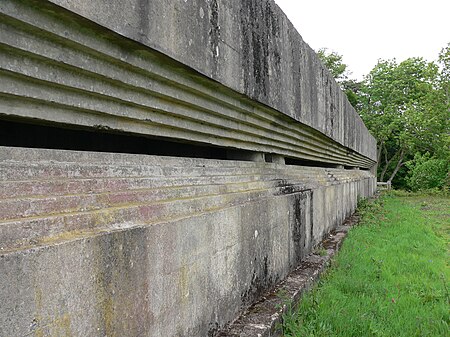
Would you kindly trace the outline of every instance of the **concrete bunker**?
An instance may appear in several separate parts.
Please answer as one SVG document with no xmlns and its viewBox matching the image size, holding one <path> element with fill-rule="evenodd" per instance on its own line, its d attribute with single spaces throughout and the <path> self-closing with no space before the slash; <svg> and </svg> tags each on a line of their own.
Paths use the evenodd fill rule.
<svg viewBox="0 0 450 337">
<path fill-rule="evenodd" d="M 270 287 L 281 281 L 322 238 L 354 211 L 357 201 L 374 193 L 376 180 L 369 170 L 375 163 L 375 141 L 336 84 L 273 1 L 153 1 L 129 0 L 106 5 L 104 0 L 74 1 L 3 0 L 0 4 L 0 173 L 0 336 L 213 336 Z"/>
</svg>

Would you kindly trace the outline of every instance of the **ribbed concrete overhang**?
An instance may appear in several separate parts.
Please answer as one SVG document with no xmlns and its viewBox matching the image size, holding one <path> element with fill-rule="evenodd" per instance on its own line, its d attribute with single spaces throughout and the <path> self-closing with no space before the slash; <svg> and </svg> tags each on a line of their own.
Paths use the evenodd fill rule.
<svg viewBox="0 0 450 337">
<path fill-rule="evenodd" d="M 151 1 L 140 17 L 149 24 L 147 31 L 135 32 L 134 17 L 141 8 L 131 0 L 122 8 L 122 2 L 116 2 L 110 6 L 100 1 L 52 1 L 71 10 L 67 10 L 48 1 L 23 1 L 5 0 L 0 5 L 1 16 L 0 31 L 0 118 L 75 127 L 92 128 L 175 139 L 183 141 L 283 155 L 289 157 L 339 165 L 368 168 L 374 165 L 374 141 L 359 118 L 327 72 L 281 13 L 276 13 L 278 30 L 274 37 L 278 44 L 282 42 L 287 32 L 294 34 L 298 41 L 292 46 L 302 47 L 298 55 L 300 71 L 294 69 L 296 59 L 292 53 L 290 63 L 282 58 L 287 54 L 279 51 L 280 63 L 279 72 L 267 70 L 267 74 L 257 70 L 250 78 L 243 67 L 239 72 L 226 69 L 236 66 L 234 58 L 224 60 L 215 58 L 202 64 L 188 56 L 190 47 L 177 54 L 184 42 L 194 44 L 200 49 L 206 46 L 199 45 L 206 33 L 210 38 L 211 29 L 202 26 L 196 41 L 180 41 L 183 35 L 165 39 L 168 30 L 180 28 L 171 19 L 163 26 L 163 19 L 171 8 L 177 13 L 176 8 L 185 5 L 184 1 Z M 191 3 L 189 8 L 203 9 L 203 16 L 209 16 L 208 25 L 214 25 L 214 2 L 217 6 L 218 20 L 232 20 L 237 12 L 245 15 L 235 2 L 202 1 Z M 294 77 L 286 77 L 287 82 L 299 80 L 291 89 L 285 88 L 284 79 L 277 86 L 271 82 L 291 71 Z M 222 24 L 220 41 L 227 40 L 227 26 Z M 271 58 L 277 54 L 275 46 L 271 55 L 261 55 L 261 59 Z M 270 1 L 264 3 L 274 11 L 278 8 Z M 151 6 L 162 9 L 162 15 L 156 15 Z M 270 87 L 270 94 L 262 95 L 263 89 Z M 164 30 L 156 34 L 149 26 Z M 117 26 L 123 23 L 130 29 L 125 30 Z M 100 5 L 106 6 L 104 11 L 95 10 Z M 309 66 L 302 70 L 302 63 L 306 62 Z M 155 39 L 153 43 L 148 42 L 152 35 Z M 154 49 L 158 49 L 171 56 L 165 55 Z M 259 45 L 256 40 L 252 50 Z M 182 17 L 190 17 L 187 11 Z M 292 98 L 293 104 L 285 103 Z M 229 22 L 231 28 L 237 23 Z M 268 77 L 263 82 L 261 76 Z"/>
</svg>

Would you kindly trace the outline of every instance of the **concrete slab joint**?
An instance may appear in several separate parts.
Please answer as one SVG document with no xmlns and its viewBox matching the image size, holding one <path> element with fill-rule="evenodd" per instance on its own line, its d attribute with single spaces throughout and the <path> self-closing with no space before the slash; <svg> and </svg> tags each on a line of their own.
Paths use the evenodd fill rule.
<svg viewBox="0 0 450 337">
<path fill-rule="evenodd" d="M 102 0 L 1 0 L 0 5 L 0 253 L 0 336 L 212 336 L 225 333 L 223 329 L 274 287 L 284 281 L 328 234 L 354 212 L 359 199 L 371 196 L 376 190 L 376 142 L 326 69 L 272 0 L 255 1 L 197 0 L 108 1 Z M 266 328 L 266 323 L 250 322 L 254 331 Z"/>
</svg>

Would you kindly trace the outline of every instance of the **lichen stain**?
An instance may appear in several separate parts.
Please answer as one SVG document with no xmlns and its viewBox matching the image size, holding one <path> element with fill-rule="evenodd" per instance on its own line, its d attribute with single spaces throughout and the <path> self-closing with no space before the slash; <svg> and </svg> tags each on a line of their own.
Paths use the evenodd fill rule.
<svg viewBox="0 0 450 337">
<path fill-rule="evenodd" d="M 188 303 L 189 291 L 189 270 L 187 266 L 183 264 L 179 270 L 179 275 L 178 282 L 180 293 L 181 298 L 181 302 L 184 306 Z"/>
<path fill-rule="evenodd" d="M 64 333 L 65 336 L 68 337 L 72 336 L 71 327 L 71 322 L 70 315 L 67 313 L 66 313 L 62 315 L 58 321 L 58 325 Z"/>
<path fill-rule="evenodd" d="M 34 336 L 37 337 L 44 337 L 44 332 L 42 328 L 38 328 L 34 333 Z"/>
<path fill-rule="evenodd" d="M 148 266 L 146 247 L 147 238 L 143 229 L 136 229 L 125 232 L 115 232 L 99 238 L 93 255 L 96 280 L 95 281 L 96 311 L 98 312 L 99 334 L 111 337 L 116 336 L 121 336 L 126 332 L 130 335 L 137 336 L 144 335 L 145 331 L 149 330 L 153 324 L 153 315 L 148 306 L 149 299 L 136 296 L 136 294 L 148 291 L 148 284 L 145 277 Z"/>
<path fill-rule="evenodd" d="M 62 314 L 53 316 L 44 316 L 43 313 L 44 310 L 43 305 L 43 292 L 39 287 L 35 287 L 35 316 L 31 324 L 30 329 L 34 336 L 36 337 L 53 336 L 57 337 L 61 336 L 70 337 L 72 336 L 71 325 L 71 321 L 70 314 L 66 312 Z"/>
<path fill-rule="evenodd" d="M 42 290 L 37 286 L 36 285 L 34 290 L 35 304 L 35 316 L 31 324 L 30 329 L 34 332 L 34 336 L 39 337 L 43 336 L 43 331 L 40 325 L 43 320 L 42 317 L 42 296 L 43 298 Z"/>
<path fill-rule="evenodd" d="M 64 241 L 69 241 L 83 237 L 85 237 L 93 233 L 91 233 L 91 232 L 79 230 L 76 230 L 72 231 L 68 231 L 56 234 L 57 235 L 48 236 L 40 238 L 37 242 L 38 245 L 48 245 L 53 244 Z"/>
<path fill-rule="evenodd" d="M 113 336 L 113 325 L 115 317 L 114 303 L 111 297 L 106 297 L 103 303 L 102 304 L 102 311 L 104 323 L 105 331 L 107 336 Z"/>
</svg>

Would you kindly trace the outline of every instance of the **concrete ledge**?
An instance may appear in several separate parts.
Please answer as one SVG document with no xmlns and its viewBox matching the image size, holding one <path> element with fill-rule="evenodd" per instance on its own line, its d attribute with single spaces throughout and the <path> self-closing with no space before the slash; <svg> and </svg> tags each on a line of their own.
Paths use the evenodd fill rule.
<svg viewBox="0 0 450 337">
<path fill-rule="evenodd" d="M 359 221 L 358 215 L 354 214 L 346 220 L 343 225 L 339 226 L 328 235 L 326 239 L 322 241 L 321 245 L 326 251 L 326 255 L 320 255 L 316 253 L 312 253 L 306 257 L 298 267 L 288 275 L 286 279 L 265 294 L 232 323 L 216 334 L 216 337 L 277 337 L 282 335 L 279 325 L 282 324 L 282 317 L 290 309 L 296 309 L 304 292 L 309 290 L 318 280 L 340 248 L 351 227 Z"/>
</svg>

